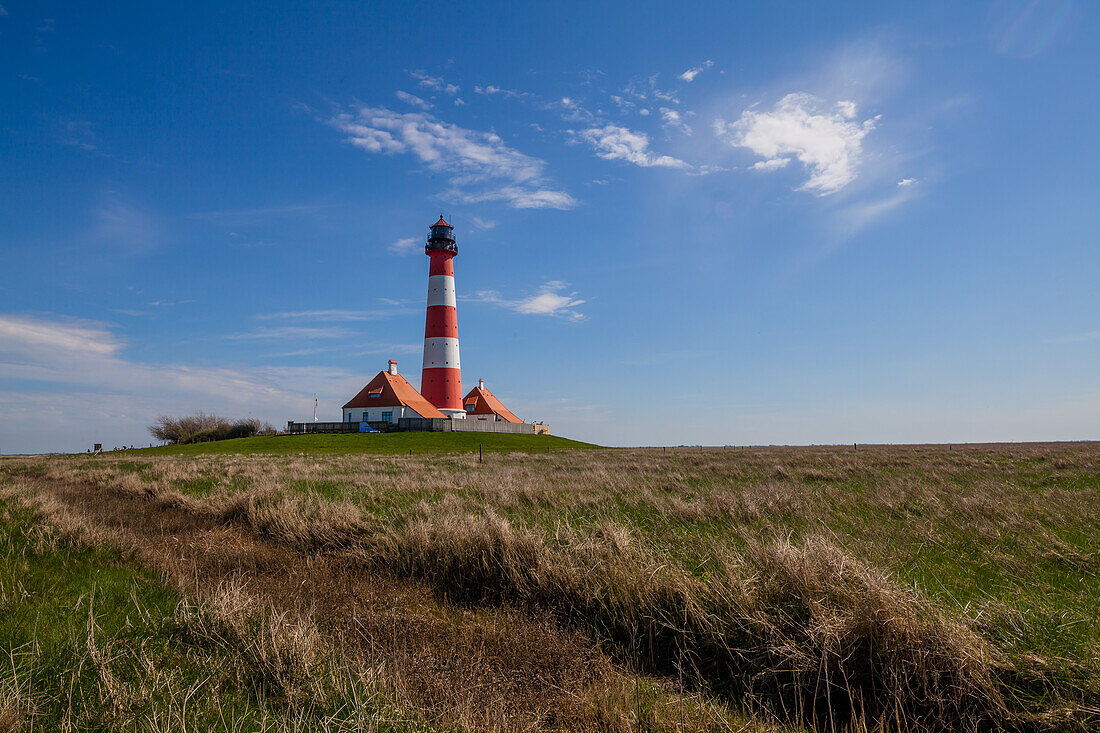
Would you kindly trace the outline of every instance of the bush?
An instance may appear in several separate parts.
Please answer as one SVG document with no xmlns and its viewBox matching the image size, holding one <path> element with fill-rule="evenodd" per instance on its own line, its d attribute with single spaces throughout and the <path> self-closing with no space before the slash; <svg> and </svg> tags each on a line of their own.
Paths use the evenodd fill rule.
<svg viewBox="0 0 1100 733">
<path fill-rule="evenodd" d="M 155 438 L 174 444 L 184 444 L 206 442 L 259 435 L 270 435 L 275 433 L 274 427 L 269 423 L 253 418 L 232 420 L 215 415 L 199 412 L 193 415 L 181 417 L 161 416 L 148 429 Z"/>
</svg>

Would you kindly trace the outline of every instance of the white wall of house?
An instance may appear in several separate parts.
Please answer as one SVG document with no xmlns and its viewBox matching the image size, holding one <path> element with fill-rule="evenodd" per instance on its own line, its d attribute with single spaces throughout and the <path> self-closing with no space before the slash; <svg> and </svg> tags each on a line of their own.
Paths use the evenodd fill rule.
<svg viewBox="0 0 1100 733">
<path fill-rule="evenodd" d="M 410 408 L 403 406 L 395 406 L 391 407 L 377 407 L 343 408 L 343 422 L 384 422 L 383 413 L 389 413 L 388 422 L 397 423 L 402 417 L 420 417 L 420 415 Z"/>
</svg>

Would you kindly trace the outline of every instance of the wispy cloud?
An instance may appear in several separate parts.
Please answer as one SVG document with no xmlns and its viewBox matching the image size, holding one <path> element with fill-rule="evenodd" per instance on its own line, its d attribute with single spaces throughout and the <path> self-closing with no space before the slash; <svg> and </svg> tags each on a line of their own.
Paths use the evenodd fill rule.
<svg viewBox="0 0 1100 733">
<path fill-rule="evenodd" d="M 134 361 L 123 356 L 126 344 L 105 324 L 66 318 L 0 314 L 0 380 L 20 380 L 18 392 L 0 392 L 0 412 L 20 429 L 3 435 L 5 452 L 89 448 L 92 442 L 118 444 L 149 441 L 145 428 L 158 414 L 185 414 L 201 409 L 236 415 L 254 415 L 277 423 L 292 416 L 304 417 L 312 411 L 313 393 L 318 392 L 330 412 L 338 413 L 338 405 L 360 386 L 361 376 L 324 366 L 213 368 Z"/>
<path fill-rule="evenodd" d="M 313 203 L 309 204 L 291 204 L 232 209 L 191 213 L 190 218 L 204 220 L 228 226 L 245 226 L 258 223 L 265 223 L 274 218 L 290 217 L 315 214 L 332 207 L 332 204 Z"/>
<path fill-rule="evenodd" d="M 839 223 L 845 234 L 851 236 L 884 217 L 915 197 L 915 191 L 908 187 L 903 187 L 900 191 L 896 191 L 887 196 L 865 201 L 861 201 L 845 208 L 839 213 Z"/>
<path fill-rule="evenodd" d="M 254 331 L 230 335 L 228 338 L 236 340 L 308 340 L 323 339 L 346 338 L 352 335 L 350 331 L 344 328 L 332 326 L 317 327 L 297 326 L 280 326 L 278 327 L 260 327 Z"/>
<path fill-rule="evenodd" d="M 655 101 L 659 103 L 663 102 L 669 104 L 680 104 L 675 90 L 669 90 L 661 89 L 658 85 L 659 74 L 654 74 L 640 79 L 636 79 L 629 82 L 620 90 L 623 96 L 638 103 L 651 103 Z"/>
<path fill-rule="evenodd" d="M 254 317 L 260 320 L 279 320 L 329 322 L 350 322 L 379 320 L 409 312 L 409 308 L 404 304 L 394 301 L 390 301 L 394 308 L 382 310 L 363 310 L 327 309 L 292 311 L 259 314 Z"/>
<path fill-rule="evenodd" d="M 786 94 L 772 111 L 746 110 L 736 122 L 728 123 L 720 119 L 715 122 L 715 134 L 733 146 L 746 148 L 765 159 L 752 167 L 756 170 L 769 171 L 786 166 L 790 159 L 796 159 L 808 169 L 811 175 L 799 188 L 825 195 L 837 192 L 855 179 L 862 156 L 862 139 L 875 128 L 878 117 L 858 122 L 855 102 L 841 101 L 829 108 L 823 100 L 805 93 Z"/>
<path fill-rule="evenodd" d="M 680 74 L 679 77 L 682 81 L 689 83 L 693 81 L 699 74 L 713 66 L 713 62 L 710 60 L 706 60 L 703 64 L 689 69 Z"/>
<path fill-rule="evenodd" d="M 99 150 L 92 121 L 67 121 L 62 136 L 62 144 L 90 152 Z"/>
<path fill-rule="evenodd" d="M 1061 343 L 1074 343 L 1094 341 L 1100 340 L 1100 330 L 1098 330 L 1049 339 L 1046 343 L 1054 344 Z"/>
<path fill-rule="evenodd" d="M 291 357 L 310 356 L 329 353 L 338 352 L 344 357 L 353 356 L 385 354 L 391 356 L 401 354 L 418 354 L 422 352 L 423 343 L 417 344 L 393 344 L 373 345 L 367 348 L 350 348 L 346 345 L 323 347 L 310 347 L 272 354 L 273 357 Z"/>
<path fill-rule="evenodd" d="M 351 112 L 341 113 L 330 121 L 332 125 L 346 134 L 351 144 L 367 152 L 377 154 L 411 154 L 431 170 L 450 174 L 451 189 L 446 194 L 464 202 L 502 201 L 515 208 L 545 208 L 568 209 L 576 205 L 575 199 L 567 192 L 558 188 L 544 175 L 545 162 L 508 147 L 496 133 L 476 131 L 445 122 L 427 112 L 401 113 L 382 107 L 361 106 Z"/>
<path fill-rule="evenodd" d="M 670 129 L 677 130 L 687 135 L 691 135 L 693 131 L 691 127 L 684 122 L 682 113 L 676 110 L 666 107 L 660 107 L 659 110 L 663 121 L 662 126 L 666 129 Z"/>
<path fill-rule="evenodd" d="M 494 229 L 497 225 L 496 221 L 487 219 L 480 217 L 474 216 L 470 218 L 472 222 L 478 229 L 485 230 L 489 230 Z"/>
<path fill-rule="evenodd" d="M 413 70 L 407 72 L 412 78 L 417 79 L 420 86 L 452 96 L 456 95 L 460 90 L 460 86 L 448 83 L 440 77 L 434 77 L 421 70 Z"/>
<path fill-rule="evenodd" d="M 391 243 L 387 248 L 390 253 L 395 254 L 407 254 L 419 251 L 422 240 L 415 237 L 409 237 L 405 238 L 401 238 Z"/>
<path fill-rule="evenodd" d="M 516 299 L 506 299 L 497 291 L 489 290 L 479 291 L 472 300 L 494 304 L 522 314 L 544 315 L 562 318 L 573 321 L 585 320 L 584 314 L 575 309 L 587 301 L 578 298 L 576 292 L 564 293 L 570 284 L 560 281 L 548 281 L 541 286 L 537 293 L 527 297 Z"/>
<path fill-rule="evenodd" d="M 610 160 L 623 160 L 642 167 L 665 167 L 681 169 L 689 169 L 689 165 L 683 161 L 667 155 L 658 155 L 649 150 L 650 139 L 645 133 L 630 130 L 618 125 L 609 124 L 602 127 L 593 127 L 579 133 L 579 137 L 593 147 L 599 157 Z"/>
<path fill-rule="evenodd" d="M 498 87 L 490 84 L 485 86 L 475 85 L 473 89 L 476 94 L 487 96 L 501 95 L 508 98 L 517 99 L 521 99 L 532 96 L 529 92 L 521 92 L 516 90 Z"/>
<path fill-rule="evenodd" d="M 90 233 L 91 239 L 99 244 L 134 253 L 144 253 L 156 248 L 163 243 L 165 236 L 163 227 L 157 216 L 117 194 L 111 193 L 103 198 L 99 204 L 92 209 L 93 222 Z"/>
<path fill-rule="evenodd" d="M 104 324 L 92 321 L 73 319 L 53 320 L 29 316 L 0 315 L 0 342 L 13 349 L 35 351 L 42 349 L 59 350 L 74 354 L 83 353 L 87 354 L 108 355 L 115 353 L 122 347 L 122 342 L 111 333 Z"/>
<path fill-rule="evenodd" d="M 905 178 L 898 181 L 897 184 L 898 187 L 908 187 L 913 185 L 919 182 L 913 178 Z"/>
<path fill-rule="evenodd" d="M 399 90 L 394 94 L 398 99 L 412 106 L 414 106 L 424 110 L 430 110 L 433 106 L 431 103 L 417 96 L 403 91 Z"/>
</svg>

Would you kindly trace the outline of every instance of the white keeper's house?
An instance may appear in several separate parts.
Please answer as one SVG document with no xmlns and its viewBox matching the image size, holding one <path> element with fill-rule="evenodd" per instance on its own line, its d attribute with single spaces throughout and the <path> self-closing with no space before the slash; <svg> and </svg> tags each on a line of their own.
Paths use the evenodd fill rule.
<svg viewBox="0 0 1100 733">
<path fill-rule="evenodd" d="M 430 403 L 402 376 L 397 372 L 396 361 L 389 360 L 387 370 L 379 372 L 365 387 L 343 406 L 343 422 L 365 422 L 396 423 L 403 418 L 445 418 L 446 416 Z"/>
</svg>

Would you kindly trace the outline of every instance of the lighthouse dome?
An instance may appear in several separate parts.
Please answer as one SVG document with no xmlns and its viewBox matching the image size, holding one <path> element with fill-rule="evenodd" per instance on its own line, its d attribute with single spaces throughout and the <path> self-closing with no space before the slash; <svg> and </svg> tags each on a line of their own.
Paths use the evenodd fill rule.
<svg viewBox="0 0 1100 733">
<path fill-rule="evenodd" d="M 444 250 L 457 253 L 457 248 L 452 226 L 446 222 L 442 214 L 438 221 L 430 227 L 430 232 L 426 246 L 426 251 L 439 250 Z"/>
</svg>

